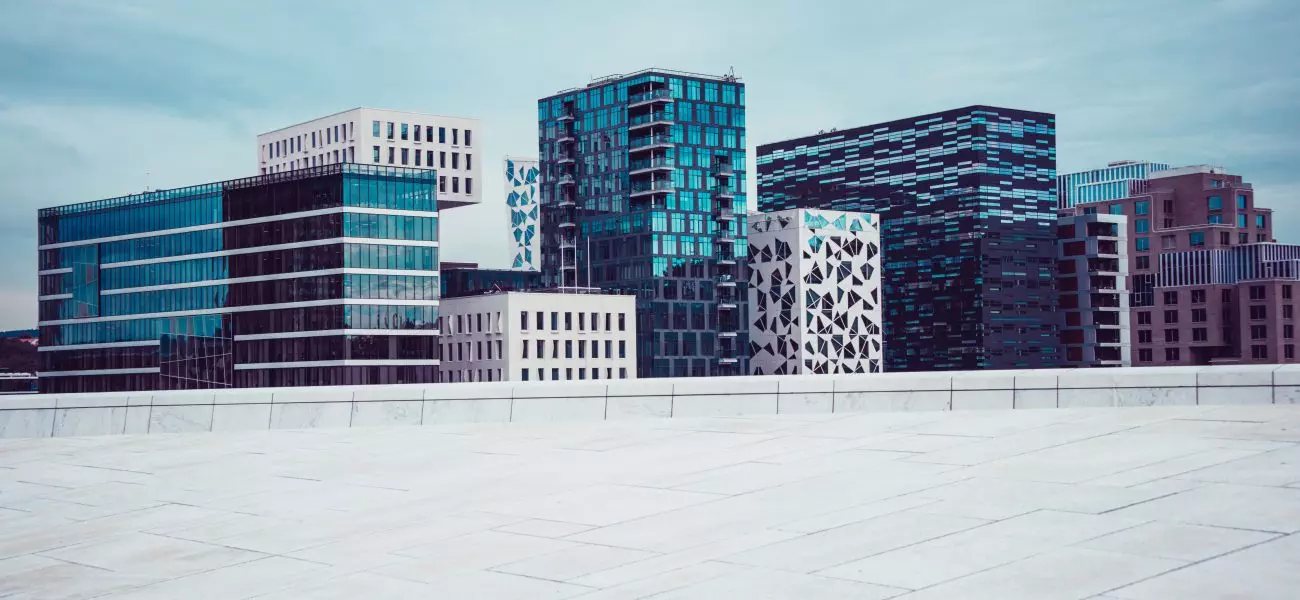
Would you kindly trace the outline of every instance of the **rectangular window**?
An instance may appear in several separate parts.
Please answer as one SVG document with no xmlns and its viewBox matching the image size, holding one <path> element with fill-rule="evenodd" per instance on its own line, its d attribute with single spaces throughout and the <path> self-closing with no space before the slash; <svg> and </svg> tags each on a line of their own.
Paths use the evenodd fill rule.
<svg viewBox="0 0 1300 600">
<path fill-rule="evenodd" d="M 528 320 L 528 315 L 527 311 L 520 311 L 520 326 L 521 330 L 526 331 L 529 329 Z"/>
<path fill-rule="evenodd" d="M 586 355 L 585 349 L 586 345 L 585 344 L 585 340 L 579 339 L 581 340 L 577 340 L 578 356 L 581 359 L 586 358 L 585 353 Z"/>
<path fill-rule="evenodd" d="M 1249 309 L 1249 315 L 1251 320 L 1263 320 L 1267 318 L 1267 310 L 1265 306 L 1251 306 Z"/>
<path fill-rule="evenodd" d="M 1148 233 L 1150 230 L 1150 223 L 1149 219 L 1136 219 L 1135 222 L 1135 233 Z"/>
<path fill-rule="evenodd" d="M 626 331 L 626 324 L 625 320 L 626 314 L 621 312 L 618 316 L 618 331 Z"/>
<path fill-rule="evenodd" d="M 1292 285 L 1288 284 L 1284 284 L 1282 287 L 1282 291 L 1281 295 L 1283 299 L 1292 299 Z"/>
<path fill-rule="evenodd" d="M 453 175 L 452 180 L 452 193 L 459 193 L 459 177 Z"/>
<path fill-rule="evenodd" d="M 464 132 L 464 146 L 472 146 L 472 131 L 467 129 Z"/>
<path fill-rule="evenodd" d="M 573 369 L 571 368 L 566 368 L 565 371 L 565 381 L 569 381 L 573 380 L 573 372 L 572 374 Z"/>
<path fill-rule="evenodd" d="M 586 313 L 581 313 L 581 311 L 578 315 L 578 331 L 586 331 Z"/>
<path fill-rule="evenodd" d="M 1136 259 L 1136 268 L 1140 270 L 1150 268 L 1150 256 L 1137 256 Z"/>
<path fill-rule="evenodd" d="M 1249 287 L 1249 296 L 1250 300 L 1264 300 L 1266 296 L 1265 286 L 1261 285 L 1253 285 Z"/>
<path fill-rule="evenodd" d="M 1194 328 L 1192 331 L 1193 341 L 1197 341 L 1202 342 L 1207 341 L 1208 337 L 1208 330 L 1205 328 Z"/>
<path fill-rule="evenodd" d="M 1268 357 L 1267 345 L 1251 345 L 1252 359 L 1256 359 L 1261 360 L 1269 358 Z"/>
<path fill-rule="evenodd" d="M 472 170 L 472 154 L 466 153 L 465 156 L 465 170 Z"/>
<path fill-rule="evenodd" d="M 1163 303 L 1166 305 L 1176 306 L 1179 301 L 1178 295 L 1178 291 L 1174 290 L 1175 291 L 1165 291 L 1163 294 Z"/>
<path fill-rule="evenodd" d="M 417 124 L 413 128 L 413 140 L 417 142 L 421 142 L 421 126 Z"/>
<path fill-rule="evenodd" d="M 434 167 L 434 150 L 425 150 L 426 158 L 426 166 L 430 167 Z"/>
<path fill-rule="evenodd" d="M 1180 349 L 1175 347 L 1176 348 L 1165 348 L 1165 358 L 1167 362 L 1176 362 L 1180 360 Z"/>
<path fill-rule="evenodd" d="M 372 136 L 378 138 L 381 134 L 381 130 L 380 121 L 372 121 Z"/>
<path fill-rule="evenodd" d="M 413 156 L 414 158 L 414 166 L 421 166 L 421 162 L 422 154 L 420 150 L 416 149 Z"/>
<path fill-rule="evenodd" d="M 620 367 L 619 370 L 619 378 L 622 379 L 627 379 L 627 369 L 624 367 Z"/>
<path fill-rule="evenodd" d="M 465 180 L 465 194 L 473 194 L 473 179 L 468 177 Z"/>
<path fill-rule="evenodd" d="M 525 359 L 529 358 L 529 346 L 526 342 L 522 346 L 522 353 L 521 358 Z"/>
<path fill-rule="evenodd" d="M 558 311 L 552 311 L 550 320 L 551 324 L 550 330 L 555 331 L 559 331 L 558 322 Z"/>
<path fill-rule="evenodd" d="M 1138 358 L 1139 362 L 1153 362 L 1153 353 L 1152 349 L 1147 348 L 1143 348 L 1138 350 Z"/>
<path fill-rule="evenodd" d="M 1121 204 L 1114 204 L 1109 206 L 1109 210 L 1110 214 L 1115 215 L 1124 215 L 1124 206 Z"/>
<path fill-rule="evenodd" d="M 447 154 L 445 151 L 439 151 L 439 168 L 446 168 L 447 164 L 446 158 Z"/>
<path fill-rule="evenodd" d="M 379 146 L 373 146 L 373 162 L 379 163 L 381 159 L 381 150 Z"/>
<path fill-rule="evenodd" d="M 1199 247 L 1205 245 L 1205 236 L 1204 232 L 1193 232 L 1189 234 L 1189 244 L 1193 247 Z"/>
<path fill-rule="evenodd" d="M 541 311 L 537 311 L 535 314 L 535 329 L 539 331 L 544 330 L 544 313 Z"/>
<path fill-rule="evenodd" d="M 1262 229 L 1266 227 L 1266 214 L 1256 214 L 1255 219 L 1255 224 L 1256 228 Z"/>
<path fill-rule="evenodd" d="M 1251 325 L 1250 330 L 1251 340 L 1259 340 L 1267 338 L 1267 325 Z"/>
<path fill-rule="evenodd" d="M 1141 237 L 1135 239 L 1135 249 L 1140 252 L 1149 251 L 1149 238 L 1145 237 Z"/>
<path fill-rule="evenodd" d="M 1208 317 L 1208 311 L 1204 308 L 1194 308 L 1191 312 L 1191 320 L 1195 323 L 1202 323 L 1207 321 Z"/>
<path fill-rule="evenodd" d="M 1248 200 L 1246 195 L 1242 194 L 1237 194 L 1237 208 L 1240 210 L 1244 210 L 1248 208 Z"/>
<path fill-rule="evenodd" d="M 559 369 L 557 368 L 552 368 L 552 380 L 559 380 Z"/>
<path fill-rule="evenodd" d="M 446 127 L 438 127 L 438 139 L 439 143 L 446 143 Z"/>
<path fill-rule="evenodd" d="M 1212 195 L 1207 198 L 1208 210 L 1214 211 L 1222 209 L 1222 200 L 1221 196 L 1217 195 Z"/>
<path fill-rule="evenodd" d="M 452 169 L 459 169 L 459 159 L 460 153 L 456 152 L 451 153 L 452 161 Z"/>
<path fill-rule="evenodd" d="M 1137 201 L 1135 204 L 1135 215 L 1145 215 L 1149 214 L 1149 201 Z"/>
<path fill-rule="evenodd" d="M 1138 342 L 1142 344 L 1150 344 L 1153 340 L 1152 331 L 1148 330 L 1138 330 Z"/>
<path fill-rule="evenodd" d="M 1243 214 L 1237 214 L 1237 226 L 1240 228 L 1247 228 L 1247 215 Z"/>
<path fill-rule="evenodd" d="M 393 122 L 387 122 L 386 126 L 387 132 L 387 139 L 393 140 L 395 136 L 395 126 Z"/>
<path fill-rule="evenodd" d="M 1178 323 L 1179 318 L 1179 314 L 1177 310 L 1165 310 L 1164 313 L 1164 323 L 1169 324 Z"/>
<path fill-rule="evenodd" d="M 535 340 L 535 354 L 536 358 L 544 358 L 545 354 L 545 340 Z"/>
<path fill-rule="evenodd" d="M 400 123 L 400 139 L 405 140 L 409 140 L 409 133 L 408 124 L 404 123 Z"/>
<path fill-rule="evenodd" d="M 1293 305 L 1287 304 L 1282 306 L 1282 318 L 1289 319 L 1293 318 Z"/>
<path fill-rule="evenodd" d="M 559 340 L 552 340 L 552 359 L 559 359 Z"/>
<path fill-rule="evenodd" d="M 1208 217 L 1208 224 L 1222 224 L 1222 214 L 1210 214 Z"/>
<path fill-rule="evenodd" d="M 446 184 L 446 176 L 439 176 L 439 192 L 445 193 L 447 191 Z"/>
<path fill-rule="evenodd" d="M 409 162 L 409 150 L 406 148 L 401 148 L 401 164 L 406 166 Z"/>
<path fill-rule="evenodd" d="M 1193 289 L 1191 292 L 1191 304 L 1205 304 L 1207 295 L 1205 289 Z"/>
<path fill-rule="evenodd" d="M 528 381 L 529 379 L 529 370 L 526 368 L 522 369 L 521 370 L 521 380 L 524 381 Z"/>
<path fill-rule="evenodd" d="M 1295 357 L 1294 345 L 1288 344 L 1284 346 L 1284 359 L 1294 359 Z"/>
<path fill-rule="evenodd" d="M 618 345 L 618 353 L 619 351 L 618 358 L 626 358 L 626 340 L 619 340 Z"/>
<path fill-rule="evenodd" d="M 564 328 L 567 332 L 567 330 L 572 330 L 572 312 L 565 312 L 564 317 Z"/>
<path fill-rule="evenodd" d="M 452 145 L 459 145 L 459 130 L 456 128 L 452 128 Z"/>
<path fill-rule="evenodd" d="M 1142 311 L 1138 313 L 1138 325 L 1147 325 L 1151 324 L 1152 320 L 1152 315 L 1150 311 Z"/>
<path fill-rule="evenodd" d="M 1170 343 L 1179 341 L 1179 329 L 1164 329 L 1164 338 L 1165 342 Z"/>
<path fill-rule="evenodd" d="M 433 131 L 433 126 L 426 126 L 425 131 L 426 135 L 425 136 L 425 140 L 429 142 L 433 142 L 434 138 Z M 541 377 L 539 374 L 539 380 Z"/>
<path fill-rule="evenodd" d="M 1288 324 L 1283 324 L 1283 339 L 1294 339 L 1294 325 Z"/>
</svg>

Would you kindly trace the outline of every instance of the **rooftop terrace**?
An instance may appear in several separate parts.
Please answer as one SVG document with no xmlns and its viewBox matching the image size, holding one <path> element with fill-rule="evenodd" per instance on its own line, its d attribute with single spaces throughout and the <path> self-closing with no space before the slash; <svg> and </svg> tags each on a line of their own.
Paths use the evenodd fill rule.
<svg viewBox="0 0 1300 600">
<path fill-rule="evenodd" d="M 214 598 L 304 599 L 367 598 L 581 599 L 788 598 L 1014 599 L 1294 598 L 1300 571 L 1300 405 L 1179 406 L 869 413 L 849 412 L 556 423 L 512 423 L 45 438 L 0 440 L 0 597 L 141 599 Z"/>
</svg>

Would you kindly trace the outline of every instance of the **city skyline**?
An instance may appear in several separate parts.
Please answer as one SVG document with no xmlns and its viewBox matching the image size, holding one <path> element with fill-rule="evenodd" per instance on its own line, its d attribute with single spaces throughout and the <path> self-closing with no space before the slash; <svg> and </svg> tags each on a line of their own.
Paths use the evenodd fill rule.
<svg viewBox="0 0 1300 600">
<path fill-rule="evenodd" d="M 1280 243 L 1300 224 L 1297 117 L 1286 105 L 1300 88 L 1293 65 L 1300 44 L 1283 37 L 1296 26 L 1300 11 L 1283 1 L 1107 3 L 1047 9 L 1030 2 L 999 2 L 1004 35 L 966 28 L 980 10 L 955 3 L 857 5 L 834 3 L 811 9 L 790 3 L 714 3 L 701 7 L 667 5 L 658 18 L 615 7 L 593 16 L 577 4 L 555 7 L 515 3 L 389 7 L 381 14 L 360 5 L 332 5 L 328 10 L 258 9 L 259 18 L 245 25 L 236 8 L 140 1 L 99 5 L 74 2 L 21 2 L 7 8 L 0 30 L 0 158 L 0 249 L 13 259 L 0 264 L 0 329 L 34 327 L 36 320 L 36 209 L 253 174 L 255 134 L 361 105 L 480 118 L 486 164 L 536 152 L 535 100 L 597 76 L 655 67 L 721 73 L 733 66 L 748 88 L 748 156 L 758 144 L 975 104 L 992 104 L 1055 113 L 1058 120 L 1059 173 L 1098 168 L 1113 160 L 1151 158 L 1175 165 L 1217 163 L 1255 182 L 1261 201 L 1277 210 Z M 498 234 L 507 224 L 503 177 L 488 168 L 482 186 L 483 204 L 446 217 L 447 258 L 505 267 L 510 257 Z M 549 21 L 591 20 L 585 39 L 610 51 L 573 54 L 573 44 L 544 33 Z M 635 40 L 667 27 L 691 44 L 641 44 Z M 914 23 L 916 27 L 881 27 L 860 37 L 861 23 Z M 529 39 L 529 53 L 519 53 L 518 39 Z M 358 35 L 326 35 L 346 28 Z"/>
</svg>

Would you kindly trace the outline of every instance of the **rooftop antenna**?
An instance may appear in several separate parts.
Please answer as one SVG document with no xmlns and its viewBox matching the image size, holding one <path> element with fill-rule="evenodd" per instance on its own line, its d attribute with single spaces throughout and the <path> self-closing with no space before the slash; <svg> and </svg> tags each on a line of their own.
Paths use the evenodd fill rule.
<svg viewBox="0 0 1300 600">
<path fill-rule="evenodd" d="M 151 191 L 149 183 L 150 173 L 149 171 L 146 171 L 146 179 L 145 192 L 149 192 Z"/>
</svg>

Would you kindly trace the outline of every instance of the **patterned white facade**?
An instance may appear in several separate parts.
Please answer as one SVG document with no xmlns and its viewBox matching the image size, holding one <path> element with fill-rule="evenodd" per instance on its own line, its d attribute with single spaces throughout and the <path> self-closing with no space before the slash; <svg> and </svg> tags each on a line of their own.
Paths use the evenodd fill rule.
<svg viewBox="0 0 1300 600">
<path fill-rule="evenodd" d="M 750 372 L 756 375 L 873 373 L 883 371 L 883 338 L 882 333 L 880 223 L 876 214 L 810 209 L 795 209 L 750 216 L 749 234 Z"/>
<path fill-rule="evenodd" d="M 537 158 L 517 158 L 507 157 L 505 161 L 506 200 L 510 211 L 512 260 L 510 267 L 514 269 L 539 270 L 541 255 L 541 239 L 539 235 L 539 199 L 538 195 L 539 173 L 539 164 Z"/>
</svg>

